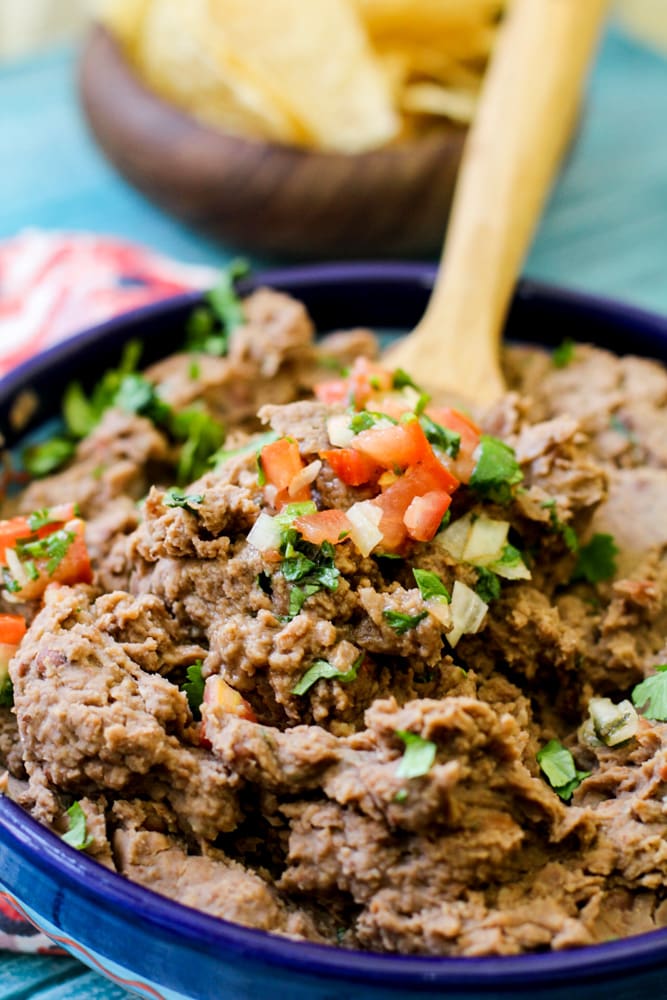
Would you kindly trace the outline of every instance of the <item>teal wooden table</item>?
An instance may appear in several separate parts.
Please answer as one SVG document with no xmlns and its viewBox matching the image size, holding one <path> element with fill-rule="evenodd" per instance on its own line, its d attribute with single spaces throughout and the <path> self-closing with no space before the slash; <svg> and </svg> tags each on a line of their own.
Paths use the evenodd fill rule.
<svg viewBox="0 0 667 1000">
<path fill-rule="evenodd" d="M 592 78 L 579 139 L 551 200 L 525 270 L 531 277 L 623 299 L 667 315 L 667 61 L 611 29 L 608 33 Z M 115 175 L 98 154 L 87 135 L 77 109 L 73 80 L 74 55 L 68 50 L 59 50 L 0 71 L 0 239 L 31 226 L 110 233 L 141 241 L 166 254 L 196 263 L 223 264 L 234 254 L 234 249 L 215 246 L 152 207 Z M 128 995 L 71 959 L 0 954 L 0 1000 L 118 1000 Z"/>
</svg>

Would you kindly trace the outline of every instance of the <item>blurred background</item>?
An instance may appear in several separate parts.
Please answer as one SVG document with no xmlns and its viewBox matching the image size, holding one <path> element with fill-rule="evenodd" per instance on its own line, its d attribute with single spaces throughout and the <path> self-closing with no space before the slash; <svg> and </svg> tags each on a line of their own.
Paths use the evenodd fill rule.
<svg viewBox="0 0 667 1000">
<path fill-rule="evenodd" d="M 74 38 L 83 31 L 86 19 L 97 8 L 96 0 L 0 0 L 0 58 L 6 60 L 57 42 Z M 667 50 L 667 0 L 616 0 L 617 15 L 628 28 L 650 44 Z"/>
</svg>

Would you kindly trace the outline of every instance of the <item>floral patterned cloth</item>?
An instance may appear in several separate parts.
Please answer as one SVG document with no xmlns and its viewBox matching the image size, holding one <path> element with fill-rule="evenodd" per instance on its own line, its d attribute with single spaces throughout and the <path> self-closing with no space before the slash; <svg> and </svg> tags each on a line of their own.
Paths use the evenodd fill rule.
<svg viewBox="0 0 667 1000">
<path fill-rule="evenodd" d="M 194 289 L 211 287 L 217 274 L 213 269 L 177 263 L 139 246 L 122 240 L 87 234 L 68 234 L 38 231 L 27 231 L 0 245 L 0 377 L 37 352 L 93 324 L 154 301 Z M 23 952 L 63 953 L 18 913 L 7 897 L 0 892 L 0 948 Z"/>
</svg>

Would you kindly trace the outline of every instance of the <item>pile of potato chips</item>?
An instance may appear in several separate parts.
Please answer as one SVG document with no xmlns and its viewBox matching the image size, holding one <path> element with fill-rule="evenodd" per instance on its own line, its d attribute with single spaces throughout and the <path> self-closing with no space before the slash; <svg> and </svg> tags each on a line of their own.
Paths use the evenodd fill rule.
<svg viewBox="0 0 667 1000">
<path fill-rule="evenodd" d="M 399 141 L 432 126 L 438 120 L 468 123 L 474 113 L 478 90 L 507 0 L 103 0 L 100 18 L 120 40 L 126 54 L 149 87 L 169 101 L 222 131 L 299 146 L 352 154 Z"/>
</svg>

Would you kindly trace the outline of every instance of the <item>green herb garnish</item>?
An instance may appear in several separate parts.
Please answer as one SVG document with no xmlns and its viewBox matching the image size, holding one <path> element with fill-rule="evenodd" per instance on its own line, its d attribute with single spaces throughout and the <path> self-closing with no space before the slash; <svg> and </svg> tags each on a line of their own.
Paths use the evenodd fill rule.
<svg viewBox="0 0 667 1000">
<path fill-rule="evenodd" d="M 566 545 L 569 550 L 574 553 L 578 552 L 579 548 L 579 542 L 576 533 L 572 527 L 560 520 L 557 513 L 555 497 L 541 503 L 542 509 L 549 509 L 551 526 L 554 531 L 561 534 Z"/>
<path fill-rule="evenodd" d="M 439 448 L 452 458 L 456 458 L 460 449 L 461 435 L 437 423 L 424 413 L 419 414 L 420 423 L 429 442 Z"/>
<path fill-rule="evenodd" d="M 13 691 L 13 685 L 10 677 L 6 674 L 0 682 L 0 706 L 3 707 L 11 708 L 14 702 Z"/>
<path fill-rule="evenodd" d="M 210 457 L 209 462 L 216 470 L 228 460 L 250 454 L 256 452 L 258 456 L 264 446 L 278 439 L 279 435 L 274 431 L 269 431 L 265 433 L 254 437 L 239 447 L 227 450 L 222 448 Z"/>
<path fill-rule="evenodd" d="M 169 508 L 182 508 L 191 513 L 196 514 L 197 512 L 193 505 L 200 505 L 204 499 L 204 494 L 190 494 L 180 493 L 173 489 L 166 492 L 163 498 L 164 505 Z"/>
<path fill-rule="evenodd" d="M 84 850 L 90 846 L 93 842 L 93 838 L 87 834 L 87 829 L 86 816 L 79 802 L 74 802 L 67 811 L 67 815 L 69 819 L 69 828 L 67 832 L 62 835 L 61 839 L 70 846 L 78 850 Z"/>
<path fill-rule="evenodd" d="M 235 289 L 235 282 L 250 270 L 246 261 L 234 260 L 221 274 L 218 284 L 205 295 L 205 304 L 196 308 L 191 315 L 186 328 L 186 350 L 206 353 L 224 357 L 228 352 L 230 334 L 244 322 L 242 302 Z"/>
<path fill-rule="evenodd" d="M 66 438 L 58 436 L 45 442 L 27 447 L 22 454 L 23 466 L 30 475 L 36 478 L 44 477 L 57 470 L 74 456 L 76 446 L 74 442 Z"/>
<path fill-rule="evenodd" d="M 319 679 L 337 680 L 343 683 L 348 683 L 356 679 L 358 670 L 365 656 L 362 652 L 347 671 L 340 671 L 334 665 L 323 659 L 317 659 L 293 688 L 291 693 L 297 695 L 304 695 Z"/>
<path fill-rule="evenodd" d="M 394 733 L 404 744 L 405 750 L 396 770 L 396 776 L 405 779 L 409 779 L 426 775 L 431 768 L 436 758 L 437 747 L 434 742 L 423 739 L 420 735 L 404 730 L 398 730 Z"/>
<path fill-rule="evenodd" d="M 570 338 L 565 338 L 561 343 L 552 353 L 552 362 L 555 368 L 565 368 L 574 358 L 575 342 Z"/>
<path fill-rule="evenodd" d="M 499 597 L 501 593 L 501 583 L 499 577 L 486 567 L 474 566 L 477 573 L 477 581 L 474 588 L 477 595 L 487 604 Z"/>
<path fill-rule="evenodd" d="M 416 568 L 413 568 L 412 572 L 422 597 L 425 601 L 434 597 L 444 598 L 448 602 L 451 600 L 449 592 L 439 576 L 432 572 Z"/>
<path fill-rule="evenodd" d="M 615 557 L 619 552 L 612 535 L 598 533 L 593 535 L 589 543 L 579 549 L 578 559 L 573 572 L 572 581 L 584 580 L 593 584 L 613 577 L 617 569 Z"/>
<path fill-rule="evenodd" d="M 585 778 L 589 776 L 590 772 L 577 770 L 571 752 L 563 746 L 558 740 L 552 739 L 536 754 L 537 761 L 548 782 L 561 799 L 569 801 L 573 793 Z"/>
<path fill-rule="evenodd" d="M 426 611 L 420 613 L 416 615 L 411 615 L 387 609 L 384 609 L 383 615 L 392 629 L 399 635 L 402 635 L 419 624 L 427 615 Z"/>
<path fill-rule="evenodd" d="M 513 498 L 513 487 L 522 482 L 523 476 L 513 449 L 501 440 L 488 435 L 482 435 L 477 453 L 477 461 L 470 479 L 470 487 L 482 497 L 503 505 L 508 504 Z"/>
<path fill-rule="evenodd" d="M 632 692 L 632 701 L 645 717 L 652 720 L 663 722 L 667 722 L 667 664 L 656 665 L 656 674 L 646 678 L 635 687 Z"/>
<path fill-rule="evenodd" d="M 220 448 L 225 436 L 223 427 L 204 410 L 197 407 L 192 407 L 177 413 L 173 413 L 171 423 L 171 432 L 177 440 L 183 441 L 177 468 L 177 477 L 179 484 L 185 484 L 198 478 L 210 468 L 211 458 Z"/>
<path fill-rule="evenodd" d="M 200 709 L 204 695 L 205 680 L 202 676 L 202 670 L 203 664 L 201 659 L 187 667 L 186 673 L 187 679 L 182 685 L 181 690 L 186 694 L 189 706 L 193 716 L 196 720 L 200 718 Z"/>
<path fill-rule="evenodd" d="M 28 540 L 18 539 L 16 543 L 16 550 L 21 560 L 26 555 L 34 559 L 48 559 L 46 567 L 48 575 L 52 575 L 62 562 L 75 538 L 75 534 L 65 529 L 60 529 L 40 539 Z"/>
<path fill-rule="evenodd" d="M 422 392 L 421 388 L 416 384 L 409 374 L 399 367 L 393 372 L 392 379 L 392 387 L 395 389 L 400 389 L 406 387 L 410 387 L 414 389 L 419 393 Z"/>
</svg>

